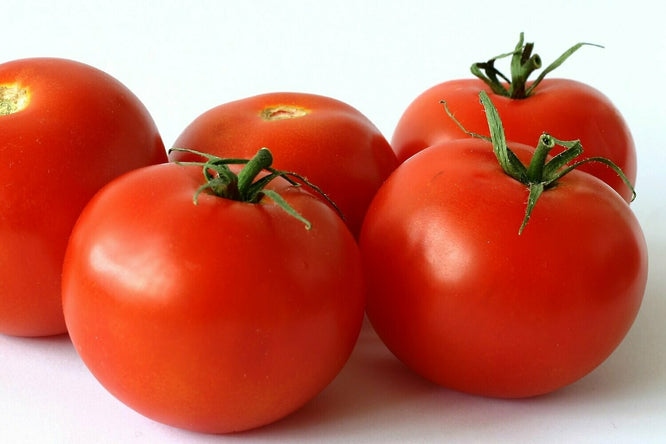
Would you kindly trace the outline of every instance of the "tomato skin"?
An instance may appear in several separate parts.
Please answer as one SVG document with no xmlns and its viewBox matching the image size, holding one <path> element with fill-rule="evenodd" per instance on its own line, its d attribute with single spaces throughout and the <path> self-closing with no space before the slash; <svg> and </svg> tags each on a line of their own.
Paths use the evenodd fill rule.
<svg viewBox="0 0 666 444">
<path fill-rule="evenodd" d="M 286 416 L 310 400 L 334 378 L 348 358 L 358 336 L 364 314 L 364 286 L 358 245 L 340 218 L 317 197 L 280 179 L 269 184 L 312 224 L 311 230 L 267 199 L 258 204 L 241 203 L 201 193 L 195 207 L 192 196 L 202 181 L 201 168 L 170 163 L 135 171 L 115 181 L 98 194 L 84 210 L 74 230 L 64 263 L 63 302 L 66 321 L 74 346 L 93 374 L 113 395 L 143 415 L 173 426 L 208 433 L 223 433 L 259 427 Z"/>
<path fill-rule="evenodd" d="M 140 100 L 117 80 L 96 68 L 71 60 L 52 58 L 36 58 L 11 61 L 0 65 L 0 86 L 17 86 L 27 91 L 29 100 L 26 108 L 13 114 L 0 115 L 0 174 L 3 184 L 0 194 L 0 268 L 0 333 L 21 336 L 41 336 L 59 334 L 66 332 L 61 305 L 60 283 L 63 257 L 71 229 L 82 208 L 97 190 L 110 180 L 131 169 L 167 160 L 164 146 L 154 122 Z"/>
<path fill-rule="evenodd" d="M 562 178 L 556 187 L 542 193 L 522 234 L 517 234 L 525 212 L 528 189 L 502 172 L 488 142 L 475 139 L 462 139 L 434 145 L 405 161 L 381 187 L 368 210 L 360 241 L 368 288 L 367 315 L 382 340 L 395 355 L 417 373 L 445 387 L 474 394 L 496 397 L 526 397 L 547 393 L 578 380 L 603 362 L 621 342 L 637 315 L 645 289 L 647 274 L 647 250 L 640 226 L 626 202 L 599 179 L 577 170 Z M 514 144 L 512 148 L 524 163 L 532 149 Z"/>
<path fill-rule="evenodd" d="M 251 158 L 260 147 L 266 147 L 274 154 L 274 168 L 299 173 L 326 192 L 341 211 L 352 233 L 358 235 L 366 209 L 374 194 L 381 184 L 396 167 L 398 162 L 387 140 L 368 118 L 350 105 L 335 99 L 313 94 L 289 92 L 275 92 L 249 97 L 220 105 L 205 112 L 194 120 L 179 136 L 173 147 L 193 149 L 222 157 Z M 196 156 L 174 150 L 169 156 L 170 160 L 194 160 Z M 285 118 L 290 112 L 280 112 L 282 108 L 290 109 L 299 117 Z M 266 120 L 266 110 L 275 110 L 275 118 Z"/>
<path fill-rule="evenodd" d="M 544 79 L 536 89 L 533 95 L 525 99 L 513 99 L 492 93 L 489 87 L 479 79 L 461 79 L 441 83 L 430 88 L 417 97 L 406 109 L 398 122 L 391 140 L 391 144 L 400 162 L 423 149 L 439 142 L 468 137 L 446 113 L 440 101 L 444 100 L 455 117 L 467 130 L 481 134 L 488 134 L 487 120 L 479 100 L 479 94 L 482 89 L 487 92 L 498 111 L 503 123 L 507 140 L 535 147 L 542 133 L 546 132 L 561 140 L 580 140 L 584 150 L 583 157 L 606 157 L 619 166 L 632 184 L 636 183 L 637 165 L 635 146 L 631 133 L 622 115 L 607 97 L 589 85 L 569 79 Z M 605 181 L 628 202 L 632 197 L 632 192 L 612 169 L 600 163 L 591 162 L 579 168 Z"/>
</svg>

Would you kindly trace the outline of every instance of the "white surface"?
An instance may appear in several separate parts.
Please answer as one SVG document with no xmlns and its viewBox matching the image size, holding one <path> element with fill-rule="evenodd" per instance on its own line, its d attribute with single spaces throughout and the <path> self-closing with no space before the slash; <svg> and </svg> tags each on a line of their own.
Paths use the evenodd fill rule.
<svg viewBox="0 0 666 444">
<path fill-rule="evenodd" d="M 471 397 L 435 387 L 413 375 L 389 354 L 370 329 L 366 327 L 347 366 L 335 381 L 305 408 L 276 424 L 241 435 L 219 437 L 184 432 L 148 420 L 116 401 L 97 383 L 79 359 L 67 337 L 25 339 L 0 336 L 0 440 L 11 443 L 244 442 L 593 442 L 597 443 L 666 442 L 666 340 L 664 291 L 666 287 L 666 207 L 663 195 L 666 182 L 666 121 L 665 117 L 666 39 L 658 1 L 558 1 L 556 8 L 525 1 L 485 2 L 470 0 L 456 2 L 338 1 L 332 2 L 260 1 L 132 1 L 95 2 L 2 0 L 3 61 L 32 56 L 59 56 L 80 60 L 107 71 L 132 89 L 152 112 L 168 147 L 191 120 L 216 104 L 263 92 L 287 90 L 325 94 L 347 102 L 365 113 L 389 139 L 401 112 L 416 95 L 440 81 L 469 76 L 469 64 L 512 49 L 520 31 L 525 31 L 527 40 L 536 42 L 536 50 L 547 63 L 575 42 L 588 41 L 605 45 L 605 49 L 583 48 L 550 77 L 569 77 L 592 84 L 609 96 L 622 112 L 633 131 L 639 155 L 638 200 L 632 205 L 642 224 L 650 249 L 650 276 L 642 310 L 628 337 L 602 366 L 577 383 L 551 395 L 518 402 Z"/>
</svg>

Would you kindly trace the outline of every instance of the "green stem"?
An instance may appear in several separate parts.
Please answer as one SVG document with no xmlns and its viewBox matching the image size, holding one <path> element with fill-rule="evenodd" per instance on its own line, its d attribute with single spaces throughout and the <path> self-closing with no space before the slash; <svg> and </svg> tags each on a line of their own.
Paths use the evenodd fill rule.
<svg viewBox="0 0 666 444">
<path fill-rule="evenodd" d="M 255 191 L 251 186 L 258 174 L 266 169 L 271 167 L 273 161 L 273 157 L 270 151 L 266 148 L 261 148 L 254 157 L 250 159 L 247 163 L 237 175 L 237 185 L 241 200 L 254 203 L 260 190 Z"/>
<path fill-rule="evenodd" d="M 512 78 L 509 90 L 509 97 L 516 98 L 523 98 L 527 97 L 526 90 L 526 86 L 529 76 L 536 70 L 542 67 L 541 57 L 537 54 L 532 55 L 533 43 L 526 43 L 520 53 L 518 48 L 512 59 L 511 69 L 512 73 Z"/>
<path fill-rule="evenodd" d="M 502 122 L 496 109 L 486 92 L 482 90 L 479 95 L 484 107 L 491 138 L 467 131 L 459 121 L 457 121 L 444 102 L 445 108 L 448 114 L 466 134 L 485 140 L 490 140 L 499 163 L 505 173 L 526 186 L 529 192 L 528 200 L 523 220 L 518 232 L 519 235 L 523 233 L 538 200 L 542 193 L 554 187 L 558 180 L 581 165 L 590 162 L 600 162 L 614 169 L 631 190 L 635 198 L 635 190 L 620 168 L 608 159 L 597 157 L 584 159 L 571 164 L 583 151 L 579 140 L 567 141 L 562 141 L 553 137 L 546 133 L 542 134 L 527 167 L 523 164 L 507 145 Z M 557 145 L 562 146 L 565 150 L 553 158 L 548 157 L 549 152 Z"/>
<path fill-rule="evenodd" d="M 529 97 L 544 78 L 548 74 L 558 67 L 582 46 L 589 45 L 603 48 L 603 46 L 584 42 L 578 43 L 567 50 L 551 64 L 527 87 L 529 76 L 535 71 L 542 67 L 542 60 L 538 54 L 533 54 L 534 43 L 524 43 L 524 33 L 520 32 L 519 40 L 514 51 L 496 56 L 485 62 L 474 63 L 471 68 L 471 72 L 489 86 L 493 93 L 515 99 L 521 99 Z M 510 80 L 495 67 L 495 61 L 511 56 L 510 68 L 511 72 Z M 504 85 L 508 83 L 508 88 Z"/>
<path fill-rule="evenodd" d="M 519 181 L 524 183 L 527 179 L 527 171 L 525 167 L 522 163 L 509 148 L 507 144 L 503 125 L 497 110 L 492 103 L 489 97 L 485 91 L 481 91 L 480 98 L 485 110 L 494 152 L 503 170 L 510 176 Z"/>
<path fill-rule="evenodd" d="M 578 43 L 567 50 L 557 59 L 542 71 L 540 74 L 525 92 L 525 98 L 532 94 L 534 90 L 540 83 L 545 77 L 548 74 L 560 66 L 575 52 L 583 46 L 594 46 L 599 48 L 603 48 L 603 46 L 598 44 L 581 42 L 582 43 Z"/>
<path fill-rule="evenodd" d="M 541 181 L 544 175 L 544 169 L 548 154 L 555 145 L 553 138 L 545 132 L 540 138 L 533 156 L 527 169 L 527 181 L 531 183 Z"/>
<path fill-rule="evenodd" d="M 508 97 L 510 96 L 509 90 L 504 86 L 504 83 L 510 84 L 510 80 L 504 77 L 502 73 L 495 69 L 494 64 L 495 60 L 492 59 L 487 62 L 480 62 L 476 63 L 471 66 L 471 73 L 481 79 L 491 88 L 492 92 L 498 95 Z M 498 76 L 502 77 L 504 82 L 498 80 Z"/>
<path fill-rule="evenodd" d="M 213 194 L 219 197 L 254 204 L 259 203 L 264 196 L 269 198 L 290 215 L 302 222 L 309 231 L 311 223 L 301 215 L 276 191 L 264 188 L 274 179 L 281 177 L 286 180 L 293 186 L 304 184 L 325 198 L 338 213 L 344 218 L 335 204 L 321 189 L 297 173 L 283 171 L 272 168 L 273 156 L 269 149 L 262 148 L 250 159 L 221 158 L 210 154 L 194 150 L 181 148 L 171 148 L 170 151 L 179 151 L 194 154 L 208 159 L 204 162 L 174 162 L 181 165 L 193 165 L 202 167 L 205 183 L 198 188 L 193 197 L 193 204 L 198 205 L 198 196 L 204 191 L 209 190 Z M 236 175 L 227 165 L 245 165 Z M 258 175 L 263 171 L 270 173 L 258 179 Z"/>
<path fill-rule="evenodd" d="M 537 182 L 535 183 L 529 183 L 528 186 L 529 194 L 524 218 L 519 229 L 518 233 L 520 236 L 523 232 L 531 216 L 534 207 L 538 199 L 544 191 L 545 187 L 544 183 Z"/>
</svg>

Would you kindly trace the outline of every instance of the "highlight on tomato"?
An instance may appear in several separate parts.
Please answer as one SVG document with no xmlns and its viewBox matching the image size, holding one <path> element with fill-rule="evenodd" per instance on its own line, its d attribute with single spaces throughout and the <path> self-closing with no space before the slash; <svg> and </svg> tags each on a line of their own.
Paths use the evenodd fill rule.
<svg viewBox="0 0 666 444">
<path fill-rule="evenodd" d="M 90 198 L 106 183 L 127 171 L 148 165 L 167 161 L 165 149 L 153 119 L 138 98 L 118 80 L 96 68 L 72 60 L 53 58 L 29 58 L 0 63 L 0 174 L 4 185 L 0 189 L 0 326 L 0 333 L 21 336 L 42 336 L 60 334 L 66 331 L 61 305 L 61 283 L 62 263 L 68 238 L 79 213 Z"/>
<path fill-rule="evenodd" d="M 481 92 L 491 137 L 467 137 L 438 142 L 416 154 L 397 168 L 377 193 L 368 210 L 359 241 L 367 278 L 367 316 L 381 339 L 397 358 L 423 377 L 448 388 L 479 395 L 511 398 L 533 396 L 551 392 L 581 379 L 607 359 L 624 338 L 636 318 L 646 288 L 647 270 L 647 249 L 640 225 L 627 203 L 605 182 L 577 168 L 590 162 L 589 158 L 576 161 L 582 151 L 580 141 L 561 141 L 544 132 L 539 136 L 537 148 L 513 142 L 509 149 L 502 124 L 488 94 Z M 561 154 L 549 156 L 557 144 L 562 146 Z M 619 173 L 620 169 L 610 161 L 603 162 Z"/>
<path fill-rule="evenodd" d="M 266 425 L 299 409 L 328 385 L 344 366 L 356 342 L 364 316 L 365 290 L 358 244 L 338 214 L 317 195 L 321 191 L 303 177 L 273 169 L 271 152 L 263 147 L 250 161 L 227 159 L 196 152 L 204 161 L 162 164 L 133 171 L 110 183 L 87 204 L 73 231 L 65 259 L 63 275 L 63 308 L 72 343 L 86 365 L 108 391 L 138 412 L 154 420 L 180 428 L 209 433 L 236 432 Z"/>
<path fill-rule="evenodd" d="M 172 146 L 200 151 L 223 157 L 250 158 L 258 147 L 268 147 L 273 154 L 276 168 L 301 174 L 320 187 L 337 205 L 353 235 L 358 235 L 366 209 L 378 188 L 398 164 L 396 157 L 388 142 L 374 124 L 357 109 L 339 100 L 315 94 L 292 92 L 273 92 L 245 98 L 217 106 L 201 114 L 185 128 Z M 170 160 L 195 160 L 200 157 L 188 152 L 171 151 Z"/>
<path fill-rule="evenodd" d="M 414 99 L 404 111 L 393 133 L 391 144 L 400 162 L 431 145 L 459 138 L 462 134 L 457 126 L 446 114 L 440 104 L 440 100 L 446 100 L 456 117 L 470 132 L 482 133 L 487 125 L 479 106 L 478 96 L 481 90 L 488 94 L 502 117 L 507 140 L 532 145 L 540 136 L 546 121 L 550 133 L 563 140 L 580 140 L 585 149 L 584 157 L 597 157 L 610 159 L 621 169 L 632 184 L 636 183 L 637 158 L 633 137 L 622 115 L 608 97 L 590 85 L 570 79 L 545 77 L 587 43 L 578 43 L 566 51 L 533 80 L 529 80 L 530 76 L 543 66 L 539 55 L 533 53 L 534 43 L 525 43 L 522 32 L 515 50 L 472 65 L 471 70 L 475 77 L 446 81 L 431 87 Z M 604 164 L 594 162 L 583 165 L 580 169 L 600 178 L 616 190 L 627 202 L 633 195 L 618 175 Z M 496 62 L 510 58 L 510 75 L 505 75 L 496 66 Z M 551 154 L 561 153 L 562 147 L 556 147 Z"/>
</svg>

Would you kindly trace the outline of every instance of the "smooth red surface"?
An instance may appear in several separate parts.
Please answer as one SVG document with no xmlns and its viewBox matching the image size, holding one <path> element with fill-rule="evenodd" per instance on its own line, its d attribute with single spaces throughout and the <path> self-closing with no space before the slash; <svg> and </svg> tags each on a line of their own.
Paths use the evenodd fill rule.
<svg viewBox="0 0 666 444">
<path fill-rule="evenodd" d="M 274 422 L 299 408 L 329 384 L 345 364 L 358 337 L 364 314 L 364 289 L 358 245 L 342 221 L 325 203 L 301 188 L 292 187 L 280 178 L 268 186 L 281 194 L 289 204 L 313 224 L 310 230 L 267 198 L 256 204 L 243 203 L 201 193 L 196 207 L 191 199 L 203 180 L 201 168 L 170 163 L 135 171 L 113 182 L 89 203 L 74 230 L 64 265 L 63 302 L 66 321 L 74 347 L 97 379 L 115 396 L 144 416 L 177 427 L 216 434 L 244 430 Z"/>
<path fill-rule="evenodd" d="M 404 112 L 397 125 L 391 140 L 391 144 L 401 162 L 417 152 L 436 143 L 467 137 L 446 112 L 440 101 L 444 100 L 455 117 L 467 130 L 489 136 L 486 117 L 479 99 L 479 92 L 485 89 L 498 111 L 503 123 L 507 140 L 536 147 L 540 135 L 545 132 L 560 140 L 580 140 L 584 150 L 581 159 L 591 157 L 604 157 L 611 160 L 620 167 L 631 183 L 635 185 L 637 164 L 635 148 L 632 136 L 621 114 L 608 98 L 591 86 L 569 79 L 545 79 L 536 87 L 533 95 L 525 99 L 512 99 L 494 94 L 480 79 L 464 79 L 445 82 L 434 86 L 417 97 Z M 591 173 L 609 184 L 627 201 L 631 199 L 631 191 L 614 170 L 603 164 L 594 162 L 582 166 L 581 170 Z M 556 155 L 559 151 L 553 150 L 552 155 Z"/>
<path fill-rule="evenodd" d="M 38 336 L 65 333 L 65 326 L 61 306 L 61 275 L 64 252 L 71 229 L 83 207 L 96 191 L 112 179 L 129 170 L 167 160 L 164 146 L 153 120 L 138 98 L 117 80 L 99 70 L 84 64 L 64 59 L 39 58 L 18 60 L 0 65 L 0 85 L 16 85 L 26 90 L 29 98 L 28 106 L 19 112 L 0 116 L 0 175 L 2 182 L 0 189 L 0 313 L 0 332 L 11 335 Z"/>
<path fill-rule="evenodd" d="M 542 193 L 521 236 L 518 231 L 524 216 L 528 189 L 502 172 L 488 142 L 472 138 L 441 143 L 420 152 L 403 163 L 380 189 L 368 210 L 360 240 L 369 289 L 366 313 L 382 340 L 398 358 L 422 376 L 446 387 L 475 394 L 498 397 L 526 397 L 550 392 L 580 379 L 604 361 L 621 342 L 636 317 L 645 290 L 647 274 L 647 251 L 641 228 L 626 202 L 603 182 L 586 173 L 575 171 L 562 178 L 557 186 Z M 513 150 L 526 163 L 531 148 L 515 145 Z"/>
</svg>

